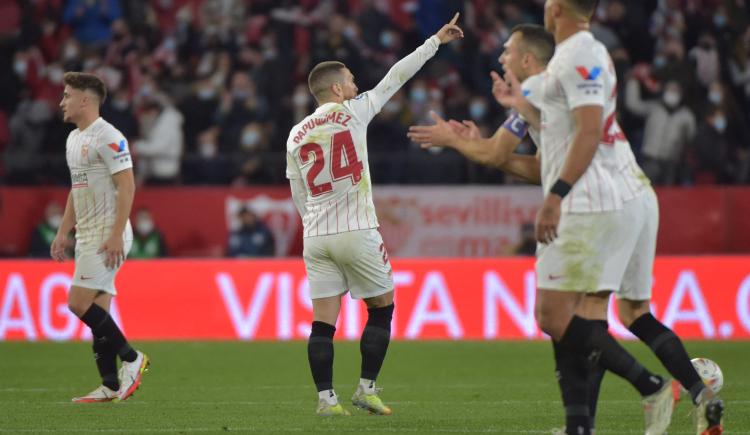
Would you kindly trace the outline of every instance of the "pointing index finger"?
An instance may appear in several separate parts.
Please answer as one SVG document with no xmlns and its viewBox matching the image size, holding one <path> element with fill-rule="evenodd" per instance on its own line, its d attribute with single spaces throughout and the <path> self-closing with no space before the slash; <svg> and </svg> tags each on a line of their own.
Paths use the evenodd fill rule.
<svg viewBox="0 0 750 435">
<path fill-rule="evenodd" d="M 459 17 L 460 12 L 457 12 L 452 19 L 449 24 L 451 25 L 455 25 Z"/>
</svg>

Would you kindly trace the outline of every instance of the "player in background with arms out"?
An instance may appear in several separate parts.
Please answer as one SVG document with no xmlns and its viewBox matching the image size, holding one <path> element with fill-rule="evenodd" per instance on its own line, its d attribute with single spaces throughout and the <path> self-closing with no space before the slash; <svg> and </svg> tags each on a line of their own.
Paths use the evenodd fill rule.
<svg viewBox="0 0 750 435">
<path fill-rule="evenodd" d="M 696 405 L 704 403 L 705 388 L 679 338 L 651 315 L 649 307 L 658 222 L 658 203 L 648 180 L 637 165 L 629 143 L 614 120 L 607 133 L 613 138 L 619 169 L 615 177 L 623 192 L 625 219 L 632 232 L 629 240 L 637 242 L 628 260 L 628 266 L 620 288 L 616 290 L 620 316 L 625 326 L 651 348 L 667 369 L 690 393 Z M 491 139 L 480 138 L 478 127 L 468 120 L 462 124 L 452 120 L 447 123 L 435 115 L 436 125 L 412 127 L 409 136 L 424 146 L 450 146 L 474 161 L 503 170 L 533 184 L 540 184 L 541 173 L 538 158 L 513 153 L 526 130 L 539 147 L 539 131 L 533 126 L 529 126 L 514 112 Z M 542 75 L 554 48 L 554 40 L 541 37 L 538 26 L 522 25 L 513 30 L 500 61 L 507 73 L 505 82 L 493 71 L 493 93 L 500 103 L 508 107 L 521 107 L 523 97 L 537 110 L 541 107 Z M 592 319 L 606 328 L 608 292 L 585 295 L 582 310 L 587 319 Z M 589 411 L 593 430 L 599 389 L 605 370 L 597 365 L 589 377 Z M 699 407 L 695 416 L 709 416 L 706 421 L 698 423 L 699 433 L 709 427 L 709 434 L 720 430 L 721 404 L 707 412 Z M 538 113 L 531 116 L 538 119 Z"/>
<path fill-rule="evenodd" d="M 68 297 L 68 308 L 90 328 L 93 336 L 93 347 L 96 364 L 102 378 L 102 385 L 87 395 L 72 399 L 80 403 L 125 400 L 140 386 L 142 375 L 150 362 L 146 355 L 132 348 L 109 313 L 110 302 L 116 294 L 114 280 L 131 247 L 133 236 L 129 218 L 135 191 L 132 163 L 126 140 L 121 132 L 99 116 L 100 107 L 106 97 L 105 84 L 95 75 L 68 71 L 64 77 L 65 88 L 60 105 L 64 120 L 77 126 L 69 135 L 66 144 L 66 159 L 71 173 L 72 187 L 68 197 L 62 221 L 51 247 L 51 257 L 58 261 L 65 261 L 64 247 L 67 234 L 76 227 L 75 271 Z M 117 373 L 117 356 L 122 360 L 122 366 Z"/>
<path fill-rule="evenodd" d="M 373 90 L 358 95 L 352 72 L 341 62 L 322 62 L 313 68 L 308 78 L 309 88 L 320 107 L 292 129 L 287 144 L 287 177 L 290 181 L 293 200 L 302 218 L 304 231 L 303 256 L 309 281 L 313 310 L 313 320 L 308 346 L 308 360 L 319 397 L 317 414 L 325 416 L 350 414 L 341 405 L 333 388 L 334 333 L 343 295 L 348 291 L 354 299 L 363 299 L 368 309 L 368 319 L 360 341 L 362 361 L 360 381 L 352 400 L 353 406 L 380 415 L 390 415 L 392 410 L 380 400 L 375 384 L 389 345 L 393 310 L 393 282 L 391 266 L 380 234 L 373 201 L 366 136 L 368 124 L 384 105 L 437 51 L 440 45 L 464 36 L 457 24 L 458 14 L 413 52 L 395 64 Z"/>
</svg>

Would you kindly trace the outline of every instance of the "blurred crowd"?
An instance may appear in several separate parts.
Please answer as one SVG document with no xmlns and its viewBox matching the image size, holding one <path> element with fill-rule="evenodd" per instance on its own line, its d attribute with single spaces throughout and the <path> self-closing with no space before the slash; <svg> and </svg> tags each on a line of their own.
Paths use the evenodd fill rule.
<svg viewBox="0 0 750 435">
<path fill-rule="evenodd" d="M 384 107 L 369 129 L 370 166 L 375 183 L 507 183 L 502 174 L 471 164 L 451 150 L 422 150 L 405 137 L 409 125 L 430 122 L 427 114 L 431 109 L 446 117 L 474 120 L 488 136 L 501 124 L 507 114 L 491 99 L 489 70 L 502 70 L 497 60 L 512 27 L 523 22 L 542 23 L 544 0 L 7 0 L 0 2 L 0 184 L 69 184 L 63 149 L 70 126 L 62 123 L 59 111 L 62 73 L 71 70 L 94 72 L 103 78 L 110 92 L 101 114 L 129 137 L 139 184 L 244 185 L 284 183 L 285 143 L 290 128 L 315 108 L 306 86 L 307 73 L 319 61 L 336 59 L 348 64 L 361 91 L 373 87 L 393 63 L 422 43 L 458 10 L 466 38 L 441 49 L 437 56 Z M 601 0 L 592 31 L 608 47 L 618 71 L 620 121 L 649 177 L 658 184 L 745 183 L 750 182 L 750 144 L 748 129 L 750 106 L 750 47 L 749 10 L 744 0 Z M 520 151 L 533 153 L 533 145 L 525 142 Z"/>
<path fill-rule="evenodd" d="M 275 238 L 269 227 L 258 215 L 255 211 L 249 208 L 241 208 L 237 213 L 237 226 L 229 231 L 223 256 L 233 258 L 272 257 L 276 256 Z M 131 222 L 133 233 L 132 245 L 127 255 L 128 259 L 152 259 L 168 257 L 169 253 L 166 240 L 149 208 L 141 207 L 134 212 Z M 50 250 L 63 218 L 64 208 L 60 203 L 53 201 L 46 205 L 44 215 L 34 228 L 29 237 L 28 256 L 33 258 L 48 259 L 50 255 Z M 74 258 L 76 242 L 73 230 L 67 237 L 65 251 L 67 258 Z"/>
</svg>

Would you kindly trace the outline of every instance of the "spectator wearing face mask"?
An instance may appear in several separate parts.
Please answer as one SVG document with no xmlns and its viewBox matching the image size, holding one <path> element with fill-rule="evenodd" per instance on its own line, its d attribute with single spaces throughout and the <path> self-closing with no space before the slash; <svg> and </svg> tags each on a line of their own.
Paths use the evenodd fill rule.
<svg viewBox="0 0 750 435">
<path fill-rule="evenodd" d="M 145 259 L 167 257 L 167 248 L 162 233 L 156 228 L 152 214 L 147 208 L 141 208 L 136 212 L 136 216 L 133 235 L 133 241 L 131 249 L 127 258 Z"/>
<path fill-rule="evenodd" d="M 228 243 L 228 255 L 231 257 L 274 257 L 275 247 L 274 237 L 270 230 L 258 217 L 254 212 L 246 208 L 242 208 L 237 215 L 241 224 L 239 228 L 231 232 Z"/>
<path fill-rule="evenodd" d="M 31 236 L 29 252 L 29 256 L 35 258 L 50 258 L 50 248 L 52 243 L 55 238 L 63 216 L 63 208 L 56 202 L 51 202 L 46 207 L 44 220 L 37 225 Z M 70 259 L 74 254 L 75 239 L 72 233 L 68 235 L 66 247 L 66 254 Z"/>
<path fill-rule="evenodd" d="M 739 144 L 733 143 L 727 129 L 728 125 L 727 116 L 720 107 L 712 107 L 699 125 L 692 147 L 693 156 L 692 161 L 694 181 L 699 184 L 730 183 L 736 181 L 739 169 L 736 156 L 739 149 Z"/>
<path fill-rule="evenodd" d="M 627 109 L 635 115 L 646 118 L 642 150 L 644 171 L 654 184 L 675 184 L 678 180 L 678 170 L 685 147 L 692 139 L 695 133 L 696 123 L 693 113 L 683 102 L 681 86 L 675 81 L 670 81 L 666 83 L 660 100 L 643 100 L 641 96 L 640 83 L 636 78 L 632 78 L 627 81 L 625 101 Z"/>
<path fill-rule="evenodd" d="M 228 184 L 231 179 L 231 172 L 232 166 L 228 156 L 220 152 L 218 144 L 219 133 L 219 129 L 215 127 L 204 131 L 198 135 L 197 148 L 197 152 L 188 156 L 185 161 L 183 171 L 183 181 L 188 184 L 207 185 L 219 185 Z"/>
<path fill-rule="evenodd" d="M 102 117 L 106 119 L 119 130 L 121 131 L 126 138 L 135 138 L 138 134 L 138 122 L 134 114 L 130 96 L 126 87 L 121 87 L 113 92 L 110 98 L 107 98 L 102 106 Z"/>
<path fill-rule="evenodd" d="M 240 137 L 239 150 L 239 154 L 236 160 L 238 165 L 237 170 L 238 175 L 232 183 L 236 186 L 243 186 L 255 184 L 269 184 L 269 178 L 263 159 L 265 146 L 267 141 L 263 125 L 257 122 L 252 122 L 244 126 Z"/>
</svg>

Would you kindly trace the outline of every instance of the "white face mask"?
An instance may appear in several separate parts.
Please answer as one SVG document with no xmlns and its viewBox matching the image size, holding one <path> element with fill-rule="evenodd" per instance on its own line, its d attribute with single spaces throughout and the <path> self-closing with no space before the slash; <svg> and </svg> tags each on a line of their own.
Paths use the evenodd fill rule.
<svg viewBox="0 0 750 435">
<path fill-rule="evenodd" d="M 47 224 L 51 227 L 55 229 L 59 228 L 60 225 L 62 220 L 62 216 L 58 214 L 57 214 L 50 216 L 47 220 Z"/>
<path fill-rule="evenodd" d="M 64 74 L 63 70 L 59 68 L 53 68 L 48 71 L 48 76 L 50 81 L 55 84 L 62 84 L 62 82 Z"/>
<path fill-rule="evenodd" d="M 200 154 L 203 158 L 213 158 L 217 153 L 217 148 L 215 144 L 210 142 L 208 143 L 204 143 L 200 144 L 199 150 Z"/>
<path fill-rule="evenodd" d="M 721 103 L 723 98 L 722 93 L 719 91 L 711 91 L 708 96 L 709 101 L 714 104 L 717 105 Z"/>
<path fill-rule="evenodd" d="M 677 92 L 671 91 L 666 91 L 663 96 L 663 100 L 666 105 L 671 108 L 677 107 L 681 100 L 681 94 Z"/>
<path fill-rule="evenodd" d="M 293 105 L 298 106 L 303 106 L 308 104 L 309 100 L 308 94 L 305 92 L 298 92 L 294 94 L 292 99 Z"/>
<path fill-rule="evenodd" d="M 260 139 L 260 135 L 257 131 L 253 130 L 248 130 L 243 133 L 241 139 L 242 145 L 246 148 L 254 148 L 259 143 Z"/>
<path fill-rule="evenodd" d="M 152 220 L 148 219 L 140 219 L 136 224 L 136 229 L 140 234 L 145 235 L 150 233 L 154 228 L 154 224 Z"/>
<path fill-rule="evenodd" d="M 13 68 L 17 75 L 22 78 L 25 78 L 28 67 L 27 63 L 22 60 L 18 60 L 14 62 Z"/>
<path fill-rule="evenodd" d="M 216 93 L 214 89 L 210 88 L 202 88 L 198 90 L 197 94 L 200 100 L 208 100 L 214 97 Z"/>
<path fill-rule="evenodd" d="M 472 119 L 477 120 L 481 119 L 485 114 L 486 112 L 486 107 L 484 104 L 480 103 L 472 103 L 469 108 L 470 115 Z"/>
<path fill-rule="evenodd" d="M 382 111 L 388 114 L 396 114 L 400 112 L 401 110 L 401 105 L 399 102 L 395 101 L 388 101 L 384 106 Z"/>
<path fill-rule="evenodd" d="M 713 125 L 716 130 L 720 133 L 722 133 L 726 130 L 727 126 L 727 121 L 725 117 L 723 116 L 717 116 L 713 121 Z"/>
</svg>

